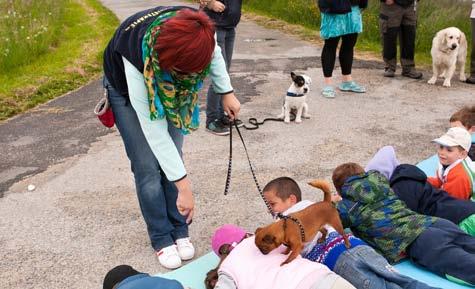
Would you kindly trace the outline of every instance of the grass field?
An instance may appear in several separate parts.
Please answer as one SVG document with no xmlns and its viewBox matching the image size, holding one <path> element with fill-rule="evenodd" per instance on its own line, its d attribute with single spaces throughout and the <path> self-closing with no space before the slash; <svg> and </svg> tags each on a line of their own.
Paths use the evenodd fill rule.
<svg viewBox="0 0 475 289">
<path fill-rule="evenodd" d="M 118 24 L 117 18 L 109 11 L 101 6 L 97 0 L 8 0 L 0 2 L 0 58 L 0 120 L 3 120 L 80 86 L 96 77 L 102 71 L 102 52 L 107 42 Z"/>
<path fill-rule="evenodd" d="M 430 50 L 432 39 L 437 31 L 446 27 L 455 26 L 461 29 L 469 39 L 471 34 L 469 16 L 470 12 L 471 2 L 464 0 L 421 0 L 418 4 L 418 22 L 416 46 L 416 63 L 428 65 L 431 61 L 430 54 Z M 319 28 L 320 22 L 320 13 L 316 5 L 316 0 L 243 0 L 245 10 L 255 13 L 283 20 L 289 23 L 301 25 L 316 32 Z M 368 8 L 363 12 L 364 30 L 360 36 L 357 45 L 357 49 L 371 51 L 379 54 L 381 50 L 379 27 L 379 9 L 380 1 L 374 0 L 370 0 Z"/>
<path fill-rule="evenodd" d="M 0 66 L 0 121 L 8 118 L 62 94 L 77 88 L 98 76 L 102 69 L 102 51 L 118 24 L 117 18 L 100 4 L 98 0 L 0 0 Z M 421 0 L 418 5 L 419 15 L 416 48 L 416 64 L 421 65 L 430 65 L 430 49 L 432 38 L 438 30 L 451 26 L 459 27 L 470 38 L 470 1 L 462 0 Z M 316 38 L 320 22 L 320 13 L 313 0 L 243 0 L 245 11 L 269 17 L 257 21 L 265 24 L 274 23 L 268 19 L 273 18 L 302 26 L 298 34 L 307 39 Z M 358 51 L 368 51 L 377 56 L 381 50 L 378 25 L 379 11 L 379 1 L 371 0 L 369 6 L 364 12 L 364 32 L 360 35 L 357 47 Z"/>
</svg>

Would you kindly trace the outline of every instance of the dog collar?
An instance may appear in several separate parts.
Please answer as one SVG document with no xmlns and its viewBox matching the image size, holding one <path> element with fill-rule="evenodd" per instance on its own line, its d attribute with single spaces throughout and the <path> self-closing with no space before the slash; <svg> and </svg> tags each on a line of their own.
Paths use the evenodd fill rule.
<svg viewBox="0 0 475 289">
<path fill-rule="evenodd" d="M 296 223 L 299 226 L 302 242 L 305 242 L 305 231 L 303 226 L 300 221 L 296 218 L 289 215 L 286 216 L 280 213 L 279 212 L 278 217 L 284 220 L 283 226 L 284 228 L 284 233 L 285 235 L 285 230 L 287 226 L 286 222 L 288 218 L 289 219 Z"/>
<path fill-rule="evenodd" d="M 287 92 L 287 94 L 285 95 L 292 97 L 301 97 L 305 95 L 303 94 L 296 94 L 291 92 Z"/>
</svg>

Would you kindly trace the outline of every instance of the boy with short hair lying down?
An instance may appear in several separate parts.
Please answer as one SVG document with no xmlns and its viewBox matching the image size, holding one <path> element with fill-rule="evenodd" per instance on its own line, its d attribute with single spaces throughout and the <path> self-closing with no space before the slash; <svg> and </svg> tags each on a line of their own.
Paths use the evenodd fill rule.
<svg viewBox="0 0 475 289">
<path fill-rule="evenodd" d="M 409 209 L 402 200 L 401 201 L 390 187 L 387 178 L 377 171 L 370 171 L 366 173 L 362 167 L 355 163 L 346 163 L 337 167 L 333 172 L 332 179 L 336 189 L 342 198 L 337 206 L 343 225 L 351 228 L 352 232 L 378 251 L 391 263 L 395 263 L 406 257 L 433 272 L 446 277 L 450 280 L 464 284 L 475 285 L 475 275 L 472 270 L 475 266 L 475 238 L 466 234 L 450 221 L 434 217 L 421 215 Z"/>
<path fill-rule="evenodd" d="M 333 271 L 345 279 L 357 288 L 376 289 L 388 288 L 397 289 L 429 289 L 434 288 L 397 272 L 395 268 L 388 264 L 387 260 L 362 240 L 350 234 L 347 234 L 351 245 L 349 249 L 346 248 L 343 237 L 330 226 L 325 226 L 327 233 L 323 242 L 317 242 L 323 236 L 319 231 L 313 240 L 305 245 L 302 251 L 302 256 L 307 259 L 321 263 L 329 267 Z M 264 188 L 263 192 L 266 199 L 275 213 L 280 213 L 287 215 L 303 209 L 313 204 L 313 202 L 306 200 L 302 200 L 302 194 L 298 185 L 293 179 L 286 177 L 280 177 L 269 182 Z"/>
<path fill-rule="evenodd" d="M 475 202 L 468 200 L 463 200 L 452 197 L 446 191 L 433 187 L 427 180 L 426 174 L 416 166 L 408 164 L 400 164 L 396 157 L 395 149 L 391 146 L 385 146 L 376 153 L 365 168 L 366 171 L 375 170 L 383 174 L 389 181 L 391 187 L 400 199 L 405 202 L 408 208 L 421 214 L 443 218 L 451 221 L 456 224 L 465 232 L 470 235 L 475 236 Z"/>
</svg>

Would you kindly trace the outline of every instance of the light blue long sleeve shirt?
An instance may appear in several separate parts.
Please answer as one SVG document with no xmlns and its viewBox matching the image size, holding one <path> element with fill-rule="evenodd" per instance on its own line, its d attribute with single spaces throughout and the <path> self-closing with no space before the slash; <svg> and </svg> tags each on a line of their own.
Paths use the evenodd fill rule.
<svg viewBox="0 0 475 289">
<path fill-rule="evenodd" d="M 125 58 L 123 57 L 124 68 L 126 77 L 130 102 L 136 113 L 143 132 L 147 142 L 165 174 L 170 181 L 176 181 L 186 176 L 186 170 L 182 159 L 168 131 L 168 123 L 166 118 L 153 120 L 150 119 L 150 111 L 148 99 L 148 94 L 143 74 Z M 233 91 L 228 73 L 227 72 L 225 62 L 222 56 L 220 47 L 216 43 L 210 69 L 210 74 L 215 92 L 222 94 Z"/>
</svg>

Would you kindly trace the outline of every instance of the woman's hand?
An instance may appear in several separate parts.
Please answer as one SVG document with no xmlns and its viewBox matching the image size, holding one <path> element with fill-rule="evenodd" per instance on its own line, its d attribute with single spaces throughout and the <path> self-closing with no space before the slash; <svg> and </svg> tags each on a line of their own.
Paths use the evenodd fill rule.
<svg viewBox="0 0 475 289">
<path fill-rule="evenodd" d="M 226 7 L 225 6 L 222 2 L 215 0 L 211 0 L 207 5 L 207 7 L 211 10 L 215 12 L 220 13 L 224 11 Z"/>
<path fill-rule="evenodd" d="M 389 5 L 393 5 L 394 4 L 394 0 L 385 0 L 385 4 Z"/>
<path fill-rule="evenodd" d="M 222 101 L 223 109 L 227 114 L 230 119 L 233 120 L 237 119 L 240 109 L 240 104 L 239 100 L 235 97 L 234 92 L 230 92 L 232 93 L 224 94 L 222 97 Z"/>
<path fill-rule="evenodd" d="M 174 183 L 178 190 L 178 195 L 176 203 L 177 208 L 180 214 L 187 217 L 186 222 L 188 225 L 192 220 L 194 213 L 194 199 L 191 187 L 191 183 L 187 177 L 186 177 Z"/>
</svg>

